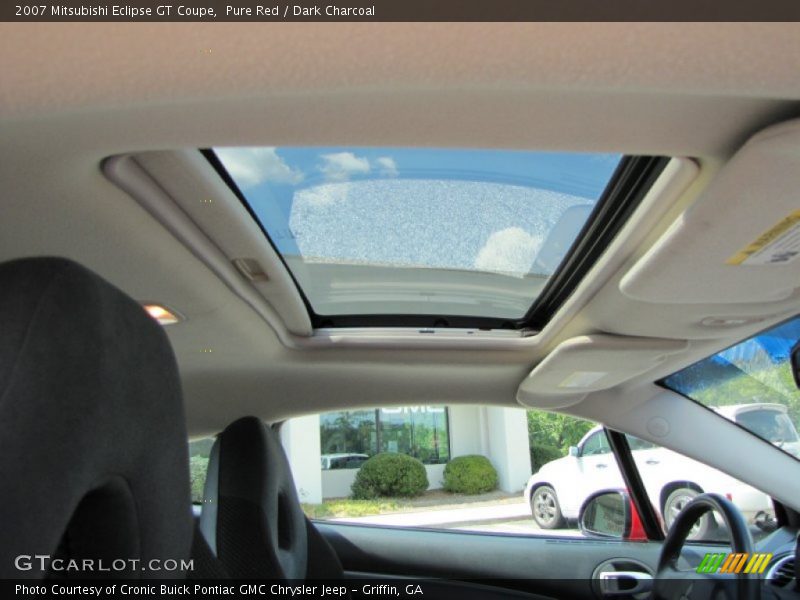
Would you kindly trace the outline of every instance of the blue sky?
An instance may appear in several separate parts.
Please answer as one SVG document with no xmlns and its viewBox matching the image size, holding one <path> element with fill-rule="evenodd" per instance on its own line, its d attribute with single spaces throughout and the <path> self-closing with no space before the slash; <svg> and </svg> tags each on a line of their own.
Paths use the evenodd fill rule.
<svg viewBox="0 0 800 600">
<path fill-rule="evenodd" d="M 795 318 L 721 352 L 717 356 L 722 360 L 733 364 L 752 363 L 758 361 L 760 357 L 772 364 L 776 364 L 788 361 L 792 347 L 800 340 L 800 318 Z"/>
<path fill-rule="evenodd" d="M 789 368 L 789 358 L 792 348 L 800 339 L 800 317 L 796 317 L 760 334 L 745 340 L 731 347 L 698 362 L 666 378 L 666 385 L 691 397 L 696 391 L 726 383 L 728 379 L 745 375 L 761 381 L 768 389 L 778 385 L 783 386 L 786 382 L 773 376 L 779 369 Z M 797 397 L 798 392 L 792 384 L 789 389 L 781 388 L 775 391 Z M 779 396 L 770 399 L 781 400 Z"/>
<path fill-rule="evenodd" d="M 359 263 L 491 271 L 517 275 L 550 269 L 534 262 L 551 231 L 572 207 L 571 221 L 560 229 L 574 237 L 577 214 L 586 216 L 599 198 L 621 157 L 614 155 L 568 154 L 486 150 L 450 150 L 415 148 L 236 148 L 216 149 L 220 159 L 283 254 L 304 256 L 311 261 L 327 260 Z"/>
</svg>

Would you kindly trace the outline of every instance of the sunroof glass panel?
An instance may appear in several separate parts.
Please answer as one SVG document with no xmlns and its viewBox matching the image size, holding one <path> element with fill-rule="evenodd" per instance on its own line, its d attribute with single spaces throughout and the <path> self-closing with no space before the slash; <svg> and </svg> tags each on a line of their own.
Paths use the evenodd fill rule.
<svg viewBox="0 0 800 600">
<path fill-rule="evenodd" d="M 589 218 L 621 159 L 620 155 L 547 153 L 515 151 L 388 148 L 216 148 L 216 155 L 283 258 L 316 315 L 441 315 L 516 320 L 523 318 L 565 256 Z"/>
</svg>

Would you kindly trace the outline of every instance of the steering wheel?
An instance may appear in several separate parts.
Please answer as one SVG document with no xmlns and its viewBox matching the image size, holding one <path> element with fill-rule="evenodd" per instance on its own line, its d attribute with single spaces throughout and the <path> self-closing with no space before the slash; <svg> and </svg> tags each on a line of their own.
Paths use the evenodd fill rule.
<svg viewBox="0 0 800 600">
<path fill-rule="evenodd" d="M 704 493 L 697 496 L 686 505 L 676 518 L 669 531 L 663 545 L 653 589 L 653 599 L 658 600 L 669 600 L 694 597 L 701 598 L 717 597 L 711 591 L 730 583 L 732 577 L 714 573 L 705 574 L 692 571 L 679 571 L 678 564 L 682 550 L 692 527 L 701 516 L 709 511 L 715 510 L 722 516 L 730 535 L 732 552 L 753 554 L 753 540 L 744 518 L 732 502 L 720 495 L 711 493 Z M 758 574 L 739 572 L 735 577 L 735 600 L 756 600 L 760 599 L 761 581 Z"/>
</svg>

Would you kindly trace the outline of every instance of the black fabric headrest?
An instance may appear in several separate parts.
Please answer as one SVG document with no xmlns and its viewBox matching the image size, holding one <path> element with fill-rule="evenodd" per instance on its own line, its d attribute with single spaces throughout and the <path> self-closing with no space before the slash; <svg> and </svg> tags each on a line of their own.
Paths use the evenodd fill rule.
<svg viewBox="0 0 800 600">
<path fill-rule="evenodd" d="M 209 475 L 206 486 L 203 511 L 200 520 L 200 528 L 219 559 L 233 577 L 287 579 L 306 579 L 308 566 L 308 547 L 307 522 L 299 502 L 290 467 L 277 434 L 256 417 L 244 417 L 229 425 L 216 440 L 209 459 Z"/>
<path fill-rule="evenodd" d="M 136 561 L 109 572 L 68 572 L 69 563 L 50 564 L 51 575 L 80 577 L 111 576 L 134 578 L 180 577 L 184 573 L 164 569 L 170 565 L 150 561 L 186 560 L 192 540 L 187 439 L 180 386 L 173 352 L 161 327 L 134 301 L 96 275 L 69 260 L 53 258 L 18 260 L 0 265 L 0 480 L 4 483 L 0 517 L 0 578 L 37 578 L 45 576 L 44 561 L 27 562 L 25 556 L 48 555 L 54 558 L 103 560 L 107 567 L 113 560 Z"/>
</svg>

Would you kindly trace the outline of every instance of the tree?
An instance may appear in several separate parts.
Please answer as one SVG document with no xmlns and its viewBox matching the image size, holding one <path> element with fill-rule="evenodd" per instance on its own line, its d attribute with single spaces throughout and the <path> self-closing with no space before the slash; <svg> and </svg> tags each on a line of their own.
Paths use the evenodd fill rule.
<svg viewBox="0 0 800 600">
<path fill-rule="evenodd" d="M 563 455 L 567 453 L 569 446 L 577 444 L 580 440 L 595 424 L 572 416 L 536 410 L 527 411 L 529 442 L 531 446 L 546 446 L 558 449 Z"/>
</svg>

